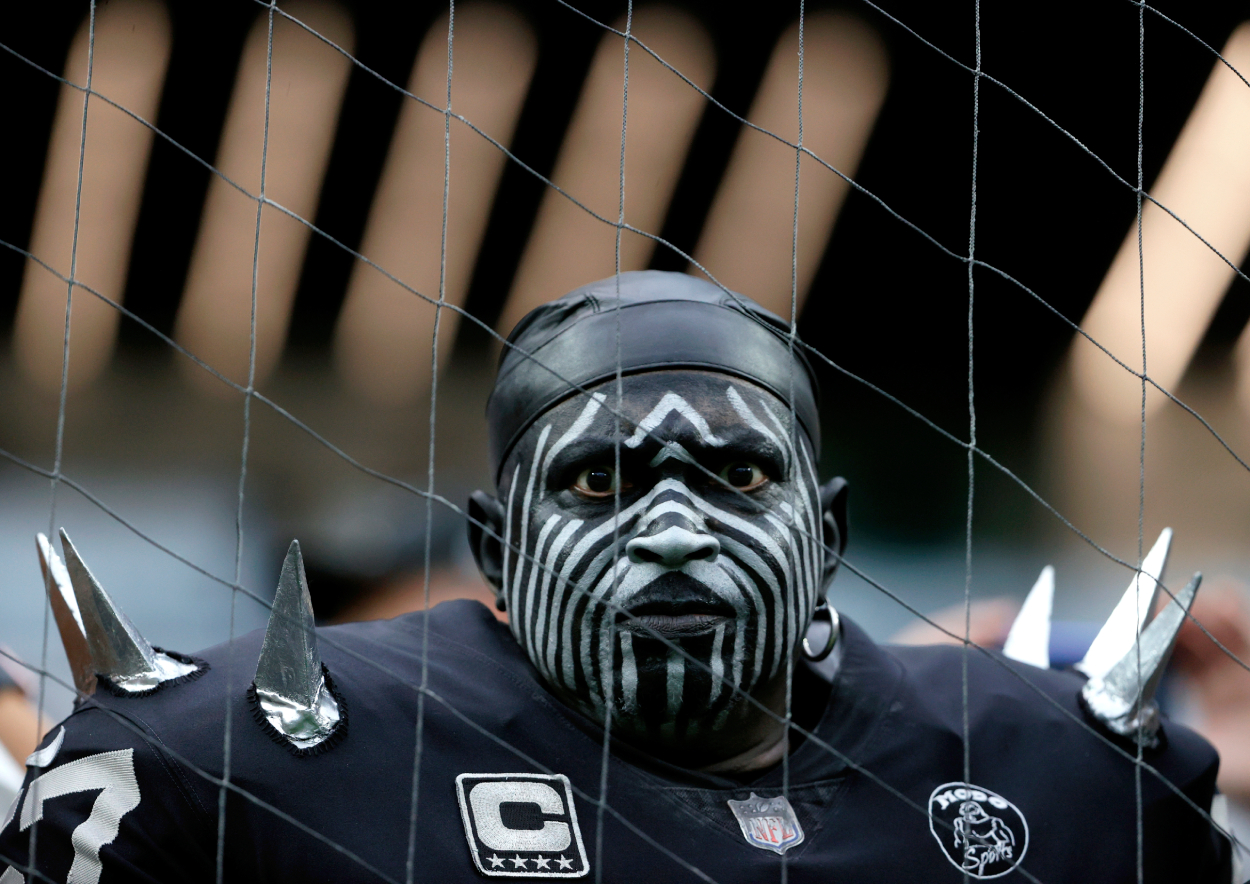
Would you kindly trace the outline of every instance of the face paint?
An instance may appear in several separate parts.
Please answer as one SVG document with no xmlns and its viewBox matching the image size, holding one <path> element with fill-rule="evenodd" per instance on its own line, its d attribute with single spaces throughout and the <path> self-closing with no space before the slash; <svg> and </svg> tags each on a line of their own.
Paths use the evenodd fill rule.
<svg viewBox="0 0 1250 884">
<path fill-rule="evenodd" d="M 790 412 L 778 399 L 754 385 L 719 374 L 684 371 L 645 373 L 624 378 L 620 420 L 612 413 L 616 398 L 613 381 L 591 396 L 572 397 L 540 417 L 518 443 L 504 468 L 500 499 L 505 502 L 503 589 L 516 638 L 547 683 L 576 706 L 600 720 L 611 703 L 615 728 L 666 738 L 722 727 L 746 706 L 741 692 L 754 695 L 787 672 L 820 594 L 823 554 L 816 473 L 806 436 L 790 432 Z M 661 640 L 681 648 L 695 663 Z M 618 446 L 621 471 L 614 473 Z"/>
</svg>

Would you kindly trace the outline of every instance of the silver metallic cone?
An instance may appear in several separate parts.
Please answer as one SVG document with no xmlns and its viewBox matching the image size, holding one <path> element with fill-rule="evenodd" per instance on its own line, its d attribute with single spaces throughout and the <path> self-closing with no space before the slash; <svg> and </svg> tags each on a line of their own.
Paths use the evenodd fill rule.
<svg viewBox="0 0 1250 884">
<path fill-rule="evenodd" d="M 1135 575 L 1127 590 L 1090 646 L 1084 657 L 1074 668 L 1091 678 L 1103 678 L 1132 647 L 1154 607 L 1158 586 L 1165 569 L 1173 532 L 1166 527 L 1142 562 L 1140 575 Z"/>
<path fill-rule="evenodd" d="M 292 541 L 283 565 L 254 680 L 257 697 L 267 720 L 297 748 L 311 748 L 329 737 L 340 720 L 340 709 L 326 685 L 318 649 L 312 604 L 298 541 Z"/>
<path fill-rule="evenodd" d="M 1091 678 L 1082 689 L 1082 696 L 1089 710 L 1112 731 L 1125 736 L 1141 736 L 1144 743 L 1151 746 L 1156 744 L 1159 725 L 1159 714 L 1154 695 L 1175 643 L 1179 631 L 1194 600 L 1203 576 L 1197 572 L 1187 586 L 1179 592 L 1141 634 L 1139 646 L 1132 647 L 1102 678 Z"/>
<path fill-rule="evenodd" d="M 95 673 L 116 680 L 124 680 L 137 677 L 144 678 L 160 671 L 155 651 L 129 620 L 115 605 L 83 562 L 63 528 L 60 535 L 65 555 L 65 563 L 77 602 L 83 628 Z"/>
<path fill-rule="evenodd" d="M 1047 670 L 1050 666 L 1049 649 L 1052 611 L 1055 583 L 1053 566 L 1046 565 L 1025 600 L 1011 628 L 1003 648 L 1003 654 L 1009 658 Z"/>
<path fill-rule="evenodd" d="M 69 575 L 61 559 L 56 553 L 46 535 L 39 533 L 35 536 L 41 570 L 52 610 L 69 664 L 75 688 L 81 697 L 93 694 L 96 688 L 96 675 L 77 603 Z"/>
<path fill-rule="evenodd" d="M 321 664 L 314 625 L 314 616 L 298 541 L 293 541 L 283 564 L 262 648 L 255 679 L 256 688 L 280 695 L 302 705 L 312 705 L 318 692 L 322 677 Z"/>
</svg>

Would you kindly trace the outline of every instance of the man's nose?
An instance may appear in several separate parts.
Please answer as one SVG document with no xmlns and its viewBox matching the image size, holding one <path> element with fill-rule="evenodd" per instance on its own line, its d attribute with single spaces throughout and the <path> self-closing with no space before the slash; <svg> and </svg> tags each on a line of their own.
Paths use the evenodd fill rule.
<svg viewBox="0 0 1250 884">
<path fill-rule="evenodd" d="M 692 530 L 693 526 L 683 520 L 664 524 L 653 524 L 646 535 L 633 538 L 626 543 L 626 550 L 629 560 L 634 563 L 655 563 L 674 568 L 696 560 L 715 561 L 720 551 L 720 545 L 715 536 L 702 531 Z"/>
</svg>

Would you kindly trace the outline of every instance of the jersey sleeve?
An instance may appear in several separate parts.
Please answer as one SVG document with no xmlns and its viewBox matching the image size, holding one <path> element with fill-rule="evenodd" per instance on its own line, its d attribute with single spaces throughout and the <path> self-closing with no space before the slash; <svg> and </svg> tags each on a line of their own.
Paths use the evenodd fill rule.
<svg viewBox="0 0 1250 884">
<path fill-rule="evenodd" d="M 96 884 L 112 882 L 195 882 L 212 879 L 216 815 L 211 800 L 216 788 L 178 762 L 142 722 L 101 706 L 87 705 L 53 729 L 30 759 L 20 793 L 0 821 L 0 884 L 23 884 L 38 881 L 64 881 L 68 884 Z"/>
</svg>

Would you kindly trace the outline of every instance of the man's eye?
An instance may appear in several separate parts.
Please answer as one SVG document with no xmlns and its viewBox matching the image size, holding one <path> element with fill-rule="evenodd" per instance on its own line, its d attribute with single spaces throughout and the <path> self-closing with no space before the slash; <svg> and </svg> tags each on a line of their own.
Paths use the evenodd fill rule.
<svg viewBox="0 0 1250 884">
<path fill-rule="evenodd" d="M 573 486 L 574 490 L 586 496 L 595 497 L 603 497 L 613 495 L 618 490 L 619 484 L 615 470 L 609 467 L 599 466 L 587 469 L 580 473 Z"/>
<path fill-rule="evenodd" d="M 761 468 L 751 462 L 734 462 L 726 466 L 720 473 L 720 478 L 730 486 L 742 490 L 751 490 L 763 484 L 768 478 Z"/>
</svg>

